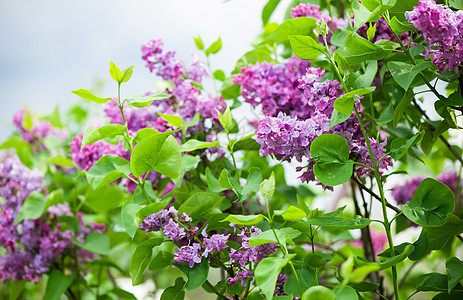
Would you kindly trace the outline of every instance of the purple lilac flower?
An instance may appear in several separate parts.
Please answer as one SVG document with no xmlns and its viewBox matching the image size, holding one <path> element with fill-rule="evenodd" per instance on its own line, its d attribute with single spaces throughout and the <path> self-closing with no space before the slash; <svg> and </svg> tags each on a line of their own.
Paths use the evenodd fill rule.
<svg viewBox="0 0 463 300">
<path fill-rule="evenodd" d="M 113 154 L 129 159 L 130 153 L 123 149 L 122 141 L 119 142 L 119 144 L 115 145 L 107 143 L 101 140 L 85 146 L 81 149 L 83 135 L 81 134 L 74 137 L 70 143 L 70 156 L 74 163 L 76 163 L 83 171 L 87 171 L 89 169 L 103 156 L 109 154 Z"/>
<path fill-rule="evenodd" d="M 236 273 L 237 274 L 233 277 L 231 277 L 227 278 L 227 282 L 231 285 L 235 285 L 238 281 L 239 279 L 242 286 L 246 286 L 246 280 L 248 279 L 252 279 L 254 274 L 254 272 L 253 272 L 248 269 L 243 269 Z"/>
<path fill-rule="evenodd" d="M 395 36 L 387 24 L 386 20 L 382 16 L 378 21 L 372 22 L 372 26 L 376 25 L 375 35 L 370 41 L 374 43 L 378 41 L 383 39 L 391 41 L 396 42 Z M 367 31 L 369 27 L 369 24 L 364 24 L 358 29 L 357 33 L 364 38 L 367 39 Z M 400 39 L 405 45 L 409 43 L 410 35 L 408 31 L 403 34 L 399 35 Z"/>
<path fill-rule="evenodd" d="M 443 5 L 437 4 L 432 0 L 428 1 L 419 1 L 418 6 L 414 7 L 413 11 L 406 12 L 405 16 L 409 22 L 415 26 L 415 28 L 419 28 L 427 43 L 428 43 L 426 60 L 431 54 L 433 57 L 433 62 L 442 73 L 448 70 L 454 70 L 458 75 L 463 59 L 463 11 L 454 12 L 450 9 Z"/>
<path fill-rule="evenodd" d="M 294 158 L 301 163 L 306 158 L 307 164 L 303 167 L 299 167 L 295 170 L 303 172 L 299 178 L 304 182 L 317 181 L 313 173 L 313 166 L 316 162 L 310 155 L 310 146 L 314 139 L 324 133 L 333 133 L 343 136 L 348 142 L 351 154 L 357 161 L 371 166 L 370 155 L 359 124 L 353 113 L 344 123 L 334 126 L 330 131 L 330 121 L 334 108 L 334 103 L 337 98 L 345 93 L 338 82 L 328 80 L 322 81 L 325 71 L 318 68 L 308 68 L 305 75 L 300 79 L 298 87 L 302 90 L 305 95 L 307 110 L 314 112 L 306 119 L 290 118 L 280 111 L 276 118 L 268 116 L 259 121 L 256 132 L 256 141 L 261 145 L 260 154 L 262 156 L 270 154 L 279 160 L 290 162 Z M 374 139 L 370 139 L 375 161 L 383 157 L 386 151 L 384 147 L 386 142 L 380 143 Z M 382 174 L 392 164 L 390 156 L 386 156 L 378 165 Z M 371 169 L 357 165 L 356 170 L 360 176 L 367 176 L 372 174 Z M 360 104 L 356 99 L 355 104 L 358 110 L 362 110 Z M 325 188 L 331 188 L 321 184 Z"/>
<path fill-rule="evenodd" d="M 71 215 L 68 205 L 60 204 L 50 207 L 48 213 L 36 220 L 25 219 L 17 224 L 13 224 L 24 201 L 34 191 L 40 191 L 44 184 L 43 175 L 36 171 L 32 171 L 22 165 L 17 156 L 5 158 L 0 164 L 0 197 L 5 199 L 6 203 L 0 204 L 0 244 L 6 254 L 0 256 L 0 279 L 4 282 L 9 279 L 16 281 L 24 279 L 37 283 L 43 274 L 49 271 L 51 265 L 58 260 L 62 253 L 75 246 L 70 239 L 74 236 L 71 231 L 61 231 L 61 223 L 52 228 L 60 215 Z M 92 230 L 83 226 L 82 215 L 80 215 L 81 225 L 77 239 L 84 241 L 87 235 L 93 231 L 105 232 L 104 224 L 91 224 Z M 94 255 L 80 248 L 79 259 Z"/>
<path fill-rule="evenodd" d="M 233 75 L 233 83 L 241 85 L 241 94 L 248 103 L 255 107 L 260 105 L 265 115 L 270 116 L 277 116 L 279 112 L 283 112 L 291 116 L 296 116 L 304 119 L 312 115 L 313 111 L 307 107 L 307 100 L 304 95 L 297 87 L 298 81 L 302 76 L 310 65 L 309 61 L 300 60 L 296 57 L 292 57 L 281 64 L 264 62 L 242 68 L 241 73 Z"/>
<path fill-rule="evenodd" d="M 175 256 L 173 260 L 176 263 L 188 262 L 190 268 L 193 268 L 195 263 L 201 263 L 202 259 L 201 250 L 202 252 L 203 247 L 198 243 L 195 242 L 191 245 L 183 246 L 180 248 L 176 248 L 176 253 L 174 253 Z"/>
<path fill-rule="evenodd" d="M 288 277 L 287 275 L 283 274 L 279 274 L 277 280 L 275 288 L 274 297 L 288 295 L 284 292 L 283 288 L 284 284 Z"/>
<path fill-rule="evenodd" d="M 219 253 L 222 249 L 225 249 L 229 247 L 224 243 L 229 240 L 228 239 L 230 235 L 218 234 L 214 234 L 209 238 L 204 238 L 203 241 L 204 245 L 204 249 L 203 256 L 208 257 L 208 254 L 212 252 L 215 248 Z"/>
</svg>

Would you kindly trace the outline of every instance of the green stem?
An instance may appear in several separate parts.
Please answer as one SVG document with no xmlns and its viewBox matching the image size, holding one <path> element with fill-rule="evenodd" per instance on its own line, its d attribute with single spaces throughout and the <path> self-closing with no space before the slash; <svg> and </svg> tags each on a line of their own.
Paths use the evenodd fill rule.
<svg viewBox="0 0 463 300">
<path fill-rule="evenodd" d="M 206 280 L 204 284 L 214 292 L 220 299 L 224 299 L 227 300 L 227 298 L 218 292 L 212 284 L 207 280 Z"/>
<path fill-rule="evenodd" d="M 216 81 L 213 74 L 210 62 L 209 56 L 207 54 L 206 56 L 206 62 L 208 70 L 211 76 L 211 79 L 212 81 L 215 94 L 216 96 L 218 93 L 217 87 L 216 85 Z"/>
</svg>

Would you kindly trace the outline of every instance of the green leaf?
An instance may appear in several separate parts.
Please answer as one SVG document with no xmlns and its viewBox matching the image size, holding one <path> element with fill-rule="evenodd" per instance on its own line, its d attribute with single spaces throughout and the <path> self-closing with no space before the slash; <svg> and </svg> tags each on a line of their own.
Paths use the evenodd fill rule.
<svg viewBox="0 0 463 300">
<path fill-rule="evenodd" d="M 348 286 L 338 286 L 333 290 L 336 296 L 336 300 L 357 300 L 359 299 L 357 293 L 352 287 Z"/>
<path fill-rule="evenodd" d="M 378 125 L 383 126 L 384 126 L 388 123 L 393 120 L 394 115 L 392 102 L 388 104 L 388 105 L 381 113 L 379 117 L 380 118 L 375 119 L 375 121 Z"/>
<path fill-rule="evenodd" d="M 344 94 L 337 98 L 334 103 L 334 108 L 339 112 L 349 116 L 352 114 L 352 110 L 354 105 L 354 96 L 359 95 L 363 95 L 368 94 L 374 91 L 376 87 L 372 86 L 371 87 L 363 88 L 358 89 Z"/>
<path fill-rule="evenodd" d="M 189 197 L 186 201 L 182 203 L 178 210 L 180 214 L 186 213 L 194 220 L 198 220 L 202 218 L 207 218 L 215 214 L 221 213 L 219 208 L 223 198 L 214 194 L 209 193 L 205 192 L 199 192 Z"/>
<path fill-rule="evenodd" d="M 315 299 L 332 300 L 336 300 L 336 295 L 333 291 L 326 287 L 322 286 L 318 285 L 320 286 L 314 286 L 305 291 L 302 297 L 302 300 L 311 300 Z"/>
<path fill-rule="evenodd" d="M 97 213 L 105 213 L 114 208 L 118 206 L 124 201 L 126 200 L 126 196 L 127 192 L 123 190 L 117 185 L 110 185 L 102 185 L 94 190 L 90 188 L 85 193 L 85 206 L 89 208 L 93 211 Z"/>
<path fill-rule="evenodd" d="M 330 129 L 334 128 L 333 127 L 346 121 L 352 115 L 348 115 L 338 112 L 337 110 L 333 110 L 330 121 Z"/>
<path fill-rule="evenodd" d="M 296 270 L 301 287 L 302 291 L 304 291 L 313 286 L 318 285 L 318 280 L 317 275 L 314 269 L 305 267 L 302 267 Z M 283 289 L 286 294 L 291 295 L 291 294 L 296 297 L 301 297 L 297 284 L 294 273 L 291 273 L 286 280 L 284 284 Z"/>
<path fill-rule="evenodd" d="M 74 274 L 68 275 L 64 275 L 60 270 L 56 269 L 52 269 L 49 275 L 45 292 L 44 299 L 51 300 L 57 300 L 61 299 L 61 297 L 69 287 L 74 279 Z"/>
<path fill-rule="evenodd" d="M 409 105 L 410 103 L 414 98 L 414 94 L 412 90 L 407 90 L 407 91 L 404 95 L 399 103 L 394 110 L 393 123 L 393 128 L 395 129 L 400 121 L 403 115 L 403 114 Z"/>
<path fill-rule="evenodd" d="M 133 219 L 137 228 L 142 222 L 147 217 L 160 211 L 166 207 L 169 203 L 171 201 L 167 200 L 166 201 L 156 202 L 157 203 L 152 203 L 136 211 L 135 216 Z"/>
<path fill-rule="evenodd" d="M 135 144 L 137 144 L 146 139 L 153 136 L 154 135 L 159 134 L 159 131 L 151 128 L 143 128 L 137 131 L 137 135 L 132 139 L 132 143 Z"/>
<path fill-rule="evenodd" d="M 435 227 L 445 224 L 446 220 L 450 213 L 454 211 L 455 207 L 455 198 L 453 193 L 448 186 L 432 178 L 425 178 L 419 185 L 409 204 L 403 205 L 402 210 L 404 214 L 408 219 L 417 224 L 422 226 Z"/>
<path fill-rule="evenodd" d="M 276 42 L 280 42 L 287 41 L 290 35 L 313 35 L 313 32 L 316 26 L 316 21 L 314 18 L 300 17 L 302 18 L 290 19 L 286 20 L 280 25 L 278 27 L 268 38 L 264 40 L 261 44 L 272 44 Z"/>
<path fill-rule="evenodd" d="M 210 269 L 209 263 L 207 259 L 203 258 L 199 264 L 197 262 L 191 269 L 188 263 L 184 263 L 176 264 L 174 265 L 189 279 L 184 287 L 186 291 L 194 290 L 202 286 L 207 279 L 209 272 L 209 267 Z"/>
<path fill-rule="evenodd" d="M 181 117 L 174 115 L 169 115 L 158 112 L 158 113 L 164 120 L 170 124 L 175 127 L 181 127 L 183 122 L 183 120 Z"/>
<path fill-rule="evenodd" d="M 92 126 L 88 127 L 85 131 L 82 141 L 81 149 L 87 145 L 103 139 L 108 138 L 112 139 L 119 135 L 123 135 L 124 131 L 125 131 L 125 127 L 119 124 L 110 124 L 99 127 L 101 128 L 96 128 Z"/>
<path fill-rule="evenodd" d="M 113 101 L 113 99 L 111 98 L 101 98 L 94 95 L 89 91 L 85 89 L 79 89 L 71 92 L 74 93 L 74 94 L 86 100 L 88 100 L 94 102 L 98 104 L 102 104 L 107 102 L 109 101 Z"/>
<path fill-rule="evenodd" d="M 349 66 L 358 65 L 365 61 L 375 61 L 383 59 L 387 56 L 388 52 L 383 49 L 379 46 L 374 44 L 358 35 L 359 34 L 354 33 L 347 36 L 344 41 L 344 47 L 335 51 L 342 54 L 345 58 L 349 65 Z"/>
<path fill-rule="evenodd" d="M 251 226 L 259 224 L 262 220 L 263 219 L 263 215 L 259 214 L 260 215 L 230 215 L 225 218 L 220 222 L 228 222 L 243 226 Z"/>
<path fill-rule="evenodd" d="M 241 150 L 258 150 L 260 149 L 260 145 L 253 139 L 251 138 L 255 136 L 255 133 L 253 133 L 240 139 L 235 142 L 232 146 L 232 150 L 233 152 Z"/>
<path fill-rule="evenodd" d="M 198 50 L 203 50 L 204 48 L 204 44 L 201 38 L 200 37 L 199 35 L 198 37 L 194 37 L 195 44 Z"/>
<path fill-rule="evenodd" d="M 444 225 L 437 227 L 424 227 L 423 230 L 428 236 L 428 250 L 438 250 L 443 248 L 447 242 L 453 238 L 456 235 L 463 233 L 463 221 L 459 218 L 453 214 L 449 214 L 447 221 Z"/>
<path fill-rule="evenodd" d="M 209 168 L 206 168 L 205 175 L 206 173 L 206 180 L 210 191 L 215 193 L 219 193 L 229 188 L 224 188 L 219 185 L 218 180 L 212 173 Z"/>
<path fill-rule="evenodd" d="M 292 50 L 297 57 L 304 60 L 310 60 L 315 59 L 322 53 L 326 53 L 326 48 L 322 46 L 310 36 L 296 35 L 290 35 L 289 38 Z"/>
<path fill-rule="evenodd" d="M 218 114 L 218 118 L 220 123 L 226 132 L 229 133 L 231 128 L 232 128 L 233 122 L 232 116 L 231 115 L 230 108 L 228 105 L 227 107 L 223 114 L 218 110 L 216 110 Z"/>
<path fill-rule="evenodd" d="M 237 196 L 241 196 L 242 191 L 243 187 L 234 180 L 233 179 L 230 175 L 227 169 L 223 169 L 219 177 L 218 182 L 218 183 L 220 187 L 233 190 L 233 191 Z"/>
<path fill-rule="evenodd" d="M 225 73 L 223 72 L 225 71 L 219 70 L 215 70 L 213 74 L 213 78 L 217 80 L 222 81 L 222 82 L 225 81 L 226 77 Z"/>
<path fill-rule="evenodd" d="M 370 25 L 367 30 L 367 37 L 370 42 L 375 36 L 376 30 L 376 22 L 375 24 L 371 23 L 370 24 Z"/>
<path fill-rule="evenodd" d="M 327 228 L 336 229 L 346 230 L 359 229 L 363 228 L 367 226 L 371 223 L 371 220 L 367 218 L 363 218 L 348 220 L 340 218 L 330 217 L 322 217 L 309 219 L 306 222 L 312 225 L 319 226 Z"/>
<path fill-rule="evenodd" d="M 262 171 L 258 168 L 254 167 L 250 169 L 245 185 L 241 192 L 241 201 L 243 201 L 248 197 L 249 193 L 254 192 L 258 192 L 260 187 L 260 185 L 262 182 Z"/>
<path fill-rule="evenodd" d="M 122 177 L 128 178 L 131 172 L 130 165 L 129 161 L 117 155 L 112 154 L 108 154 L 100 158 L 86 173 L 86 178 L 92 189 L 95 189 L 103 185 L 108 184 Z"/>
<path fill-rule="evenodd" d="M 439 100 L 434 103 L 434 107 L 437 113 L 448 123 L 451 128 L 458 128 L 457 122 L 454 110 L 447 106 L 443 100 Z"/>
<path fill-rule="evenodd" d="M 259 191 L 262 196 L 263 197 L 267 199 L 273 196 L 273 195 L 275 191 L 275 177 L 274 172 L 272 172 L 269 178 L 263 181 L 260 185 Z"/>
<path fill-rule="evenodd" d="M 397 17 L 394 16 L 391 20 L 391 28 L 393 32 L 399 35 L 411 30 L 414 30 L 415 28 L 414 26 L 408 23 L 409 22 L 404 23 L 398 20 Z"/>
<path fill-rule="evenodd" d="M 280 0 L 269 0 L 262 10 L 262 21 L 263 25 L 267 24 L 271 16 L 280 2 Z"/>
<path fill-rule="evenodd" d="M 365 70 L 364 74 L 360 75 L 352 84 L 352 88 L 355 89 L 365 88 L 370 87 L 376 75 L 378 65 L 376 61 L 373 61 L 369 62 L 365 69 Z"/>
<path fill-rule="evenodd" d="M 460 10 L 463 10 L 463 1 L 461 0 L 449 0 L 449 6 Z"/>
<path fill-rule="evenodd" d="M 349 147 L 347 141 L 341 136 L 333 134 L 322 134 L 313 141 L 310 148 L 311 155 L 317 162 L 314 166 L 314 173 L 318 180 L 324 184 L 330 186 L 334 186 L 348 181 L 352 175 L 353 169 L 353 164 L 348 162 L 349 154 Z"/>
<path fill-rule="evenodd" d="M 110 62 L 110 69 L 109 71 L 111 76 L 116 82 L 121 83 L 122 81 L 123 75 L 119 68 L 112 62 Z"/>
<path fill-rule="evenodd" d="M 67 158 L 60 154 L 58 154 L 55 156 L 50 158 L 49 161 L 51 163 L 65 168 L 69 168 L 74 167 L 73 161 Z"/>
<path fill-rule="evenodd" d="M 218 40 L 213 43 L 212 44 L 205 52 L 206 56 L 209 56 L 211 54 L 216 54 L 222 47 L 222 42 L 220 38 L 218 38 Z"/>
<path fill-rule="evenodd" d="M 121 299 L 136 300 L 138 299 L 131 293 L 119 288 L 115 288 L 109 291 L 109 292 L 114 295 Z"/>
<path fill-rule="evenodd" d="M 121 210 L 121 220 L 126 231 L 129 235 L 132 239 L 133 238 L 138 227 L 135 221 L 135 217 L 136 213 L 140 210 L 140 206 L 130 201 L 126 201 L 123 206 Z"/>
<path fill-rule="evenodd" d="M 416 284 L 416 290 L 419 291 L 447 291 L 448 289 L 448 276 L 443 274 L 437 273 L 429 273 L 421 276 L 418 280 Z"/>
<path fill-rule="evenodd" d="M 181 170 L 181 160 L 182 160 L 180 148 L 176 139 L 170 135 L 174 132 L 170 132 L 172 131 L 156 134 L 142 141 L 135 146 L 132 152 L 130 164 L 132 172 L 135 177 L 139 177 L 145 173 L 154 170 L 170 178 L 177 179 Z"/>
<path fill-rule="evenodd" d="M 170 244 L 165 242 L 161 245 L 154 248 L 154 255 L 148 267 L 148 270 L 152 271 L 156 271 L 161 270 L 166 267 L 172 265 L 173 259 L 175 257 L 172 253 L 172 251 L 165 251 L 163 246 Z"/>
<path fill-rule="evenodd" d="M 445 264 L 448 275 L 448 293 L 450 294 L 456 285 L 462 280 L 463 280 L 463 262 L 458 259 L 457 257 L 452 257 Z"/>
<path fill-rule="evenodd" d="M 443 100 L 446 105 L 449 106 L 463 106 L 463 97 L 457 92 L 455 92 Z"/>
<path fill-rule="evenodd" d="M 105 255 L 109 255 L 110 248 L 109 250 L 110 241 L 109 237 L 99 232 L 92 232 L 87 236 L 84 244 L 83 244 L 75 238 L 71 238 L 72 242 L 83 249 L 97 254 Z"/>
<path fill-rule="evenodd" d="M 153 250 L 154 247 L 159 245 L 165 240 L 162 238 L 152 238 L 145 241 L 136 246 L 131 258 L 130 264 L 129 273 L 132 279 L 132 285 L 138 285 L 141 283 L 142 275 L 144 271 L 148 265 L 151 259 Z"/>
<path fill-rule="evenodd" d="M 33 191 L 28 197 L 25 201 L 20 209 L 16 218 L 14 221 L 13 225 L 17 224 L 25 219 L 35 220 L 42 216 L 46 209 L 46 205 L 47 201 L 46 197 L 41 193 L 37 191 Z"/>
<path fill-rule="evenodd" d="M 397 61 L 391 61 L 386 65 L 390 71 L 392 76 L 397 83 L 406 91 L 407 91 L 414 78 L 422 71 L 426 70 L 432 63 L 428 61 L 421 62 L 416 65 L 413 65 L 408 63 Z"/>
<path fill-rule="evenodd" d="M 133 73 L 133 68 L 134 70 L 135 65 L 133 65 L 123 70 L 122 71 L 122 75 L 121 82 L 127 82 L 131 77 Z"/>
<path fill-rule="evenodd" d="M 270 229 L 263 232 L 256 236 L 252 236 L 249 241 L 249 245 L 252 247 L 268 243 L 279 243 L 285 247 L 287 243 L 294 244 L 294 239 L 298 237 L 301 233 L 300 231 L 292 228 L 287 227 L 282 229 L 275 229 L 275 232 Z M 276 240 L 275 233 L 278 237 L 278 240 Z"/>
<path fill-rule="evenodd" d="M 296 255 L 294 254 L 290 255 L 285 255 L 285 258 L 269 257 L 265 258 L 261 261 L 260 261 L 255 270 L 255 277 L 256 283 L 259 288 L 266 297 L 268 299 L 273 299 L 273 295 L 275 290 L 276 282 L 281 269 Z"/>
<path fill-rule="evenodd" d="M 183 300 L 185 296 L 185 291 L 183 290 L 184 288 L 185 282 L 182 277 L 178 277 L 175 282 L 175 285 L 167 288 L 163 292 L 160 298 L 160 300 Z"/>
<path fill-rule="evenodd" d="M 307 254 L 304 258 L 304 263 L 309 267 L 315 269 L 325 266 L 326 262 L 325 258 L 320 255 L 309 253 L 311 254 Z"/>
<path fill-rule="evenodd" d="M 190 139 L 184 144 L 180 147 L 180 150 L 183 152 L 189 152 L 201 149 L 204 149 L 212 147 L 218 147 L 220 146 L 218 141 L 212 142 L 207 142 L 201 141 L 194 139 Z"/>
<path fill-rule="evenodd" d="M 390 150 L 392 158 L 397 161 L 398 160 L 404 156 L 408 151 L 410 147 L 414 144 L 417 139 L 421 134 L 422 133 L 416 133 L 414 136 L 407 140 L 408 139 L 402 138 L 397 138 L 393 140 L 391 146 L 391 150 Z"/>
<path fill-rule="evenodd" d="M 301 209 L 295 206 L 292 205 L 290 206 L 284 210 L 279 210 L 274 212 L 276 216 L 277 215 L 281 215 L 285 221 L 296 222 L 304 218 L 307 214 Z"/>
<path fill-rule="evenodd" d="M 152 102 L 169 98 L 171 97 L 170 95 L 163 93 L 156 93 L 158 94 L 142 97 L 138 97 L 127 99 L 127 103 L 132 106 L 135 107 L 140 108 L 145 107 L 151 104 Z"/>
<path fill-rule="evenodd" d="M 25 285 L 27 281 L 24 279 L 20 280 L 22 281 L 11 281 L 10 285 L 9 286 L 9 295 L 8 300 L 16 300 L 22 295 L 25 288 Z"/>
<path fill-rule="evenodd" d="M 0 149 L 7 149 L 14 148 L 16 151 L 16 153 L 23 164 L 29 168 L 32 168 L 33 163 L 32 160 L 33 154 L 31 145 L 27 142 L 23 140 L 19 137 L 12 137 L 4 142 L 0 145 Z"/>
</svg>

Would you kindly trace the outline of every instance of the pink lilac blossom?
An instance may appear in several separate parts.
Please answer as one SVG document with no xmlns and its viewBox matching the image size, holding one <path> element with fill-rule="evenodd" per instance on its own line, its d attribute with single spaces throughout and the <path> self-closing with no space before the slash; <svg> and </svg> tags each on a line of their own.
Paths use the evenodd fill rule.
<svg viewBox="0 0 463 300">
<path fill-rule="evenodd" d="M 417 6 L 411 11 L 405 12 L 405 16 L 410 23 L 420 30 L 428 45 L 426 59 L 433 55 L 433 62 L 441 72 L 453 70 L 459 75 L 459 69 L 463 60 L 463 11 L 460 10 L 455 12 L 441 4 L 437 4 L 432 0 L 427 1 L 419 1 Z"/>
<path fill-rule="evenodd" d="M 346 121 L 330 129 L 330 119 L 334 109 L 334 101 L 344 93 L 340 85 L 336 80 L 332 81 L 328 80 L 322 81 L 325 71 L 320 69 L 308 68 L 305 75 L 299 81 L 299 87 L 303 92 L 307 101 L 307 109 L 313 112 L 309 118 L 305 119 L 292 118 L 287 116 L 282 112 L 278 113 L 277 117 L 266 117 L 258 123 L 258 127 L 256 131 L 256 141 L 261 145 L 260 156 L 271 155 L 279 160 L 291 162 L 293 158 L 300 162 L 307 158 L 307 166 L 295 169 L 303 172 L 300 178 L 303 182 L 316 181 L 313 171 L 314 160 L 310 157 L 310 146 L 314 139 L 325 133 L 333 133 L 343 136 L 348 142 L 352 158 L 366 165 L 372 166 L 368 149 L 359 124 L 353 113 Z M 374 139 L 370 139 L 373 155 L 376 162 L 383 157 L 386 151 L 384 147 L 386 142 L 380 143 Z M 385 156 L 379 164 L 381 174 L 392 164 L 390 156 Z M 362 166 L 356 166 L 356 170 L 360 176 L 368 176 L 373 173 L 369 168 Z M 355 103 L 358 110 L 362 110 L 358 99 Z M 323 185 L 324 188 L 331 188 Z"/>
<path fill-rule="evenodd" d="M 292 57 L 280 64 L 264 62 L 242 68 L 240 73 L 233 75 L 233 83 L 241 86 L 241 94 L 246 102 L 250 103 L 253 107 L 261 106 L 264 114 L 268 116 L 277 116 L 279 112 L 283 112 L 291 116 L 296 116 L 303 119 L 310 117 L 314 112 L 307 107 L 307 100 L 305 96 L 297 87 L 299 83 L 298 81 L 304 74 L 306 69 L 310 66 L 310 62 L 298 59 L 297 57 Z"/>
<path fill-rule="evenodd" d="M 81 149 L 83 135 L 79 134 L 78 136 L 73 137 L 73 138 L 69 145 L 71 154 L 70 153 L 70 157 L 73 161 L 80 169 L 84 171 L 88 171 L 99 159 L 105 155 L 109 154 L 113 154 L 129 159 L 130 157 L 130 152 L 124 150 L 121 140 L 117 145 L 110 144 L 105 142 L 101 140 L 85 146 Z"/>
</svg>

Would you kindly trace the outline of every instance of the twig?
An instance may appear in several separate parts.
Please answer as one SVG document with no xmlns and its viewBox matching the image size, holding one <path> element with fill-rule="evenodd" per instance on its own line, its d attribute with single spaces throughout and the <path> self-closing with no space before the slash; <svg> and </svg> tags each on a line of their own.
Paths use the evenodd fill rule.
<svg viewBox="0 0 463 300">
<path fill-rule="evenodd" d="M 367 187 L 355 177 L 353 177 L 353 179 L 360 188 L 370 194 L 374 198 L 379 201 L 381 201 L 381 199 L 377 194 Z M 400 213 L 401 211 L 400 209 L 396 207 L 391 204 L 386 200 L 385 199 L 386 206 L 391 209 L 395 211 L 396 213 Z"/>
</svg>

